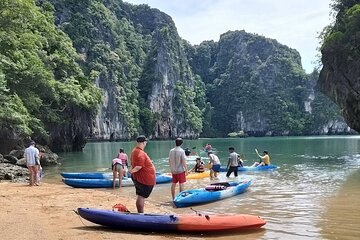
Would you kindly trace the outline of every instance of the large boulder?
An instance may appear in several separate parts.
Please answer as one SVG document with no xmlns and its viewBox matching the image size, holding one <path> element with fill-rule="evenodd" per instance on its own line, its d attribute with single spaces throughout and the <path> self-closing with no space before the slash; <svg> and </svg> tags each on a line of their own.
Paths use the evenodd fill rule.
<svg viewBox="0 0 360 240">
<path fill-rule="evenodd" d="M 22 167 L 8 163 L 0 163 L 0 180 L 8 180 L 16 182 L 23 182 L 27 181 L 29 177 L 29 173 L 28 170 Z"/>
</svg>

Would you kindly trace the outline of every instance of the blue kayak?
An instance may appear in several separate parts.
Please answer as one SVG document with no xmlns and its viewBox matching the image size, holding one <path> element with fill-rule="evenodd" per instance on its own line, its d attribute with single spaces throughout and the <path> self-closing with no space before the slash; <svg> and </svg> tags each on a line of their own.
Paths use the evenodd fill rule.
<svg viewBox="0 0 360 240">
<path fill-rule="evenodd" d="M 139 231 L 162 232 L 195 232 L 204 233 L 209 232 L 240 231 L 259 228 L 267 223 L 264 220 L 257 216 L 244 214 L 230 215 L 208 214 L 209 215 L 201 214 L 149 214 L 127 213 L 109 210 L 94 209 L 88 208 L 78 208 L 77 213 L 83 218 L 93 223 L 124 231 Z"/>
<path fill-rule="evenodd" d="M 238 171 L 265 171 L 274 170 L 278 168 L 276 165 L 273 165 L 271 164 L 267 166 L 260 166 L 254 167 L 248 166 L 240 167 L 239 166 Z M 221 167 L 220 170 L 220 172 L 227 172 L 227 171 L 226 167 Z"/>
<path fill-rule="evenodd" d="M 68 185 L 77 188 L 111 188 L 113 185 L 112 179 L 93 179 L 73 178 L 63 178 L 63 182 Z M 157 172 L 156 179 L 156 183 L 158 184 L 171 182 L 172 181 L 172 177 L 167 175 L 159 174 Z M 125 178 L 125 176 L 122 180 L 122 186 L 134 186 L 133 182 L 131 178 Z M 118 188 L 119 184 L 119 180 L 117 179 L 116 179 L 116 185 Z"/>
<path fill-rule="evenodd" d="M 248 181 L 236 182 L 215 183 L 205 188 L 188 190 L 183 191 L 178 194 L 175 198 L 173 202 L 178 207 L 185 207 L 193 205 L 206 203 L 215 201 L 235 196 L 242 193 L 251 185 L 252 181 Z"/>
<path fill-rule="evenodd" d="M 111 188 L 113 187 L 113 183 L 112 179 L 92 179 L 72 178 L 63 178 L 62 181 L 67 185 L 77 188 Z M 128 186 L 133 186 L 134 184 L 131 178 L 123 178 L 122 180 L 122 184 L 121 184 L 123 187 Z M 120 180 L 116 179 L 116 187 L 120 186 L 119 185 L 119 181 Z"/>
<path fill-rule="evenodd" d="M 111 172 L 62 172 L 60 173 L 63 178 L 72 178 L 89 179 L 112 179 L 113 175 L 113 173 Z M 131 175 L 132 174 L 128 173 L 128 177 L 131 177 Z"/>
</svg>

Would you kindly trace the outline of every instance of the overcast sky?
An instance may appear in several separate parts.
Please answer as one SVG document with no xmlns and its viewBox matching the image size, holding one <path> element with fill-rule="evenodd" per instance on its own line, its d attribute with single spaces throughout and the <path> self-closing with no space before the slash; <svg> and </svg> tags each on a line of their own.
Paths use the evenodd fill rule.
<svg viewBox="0 0 360 240">
<path fill-rule="evenodd" d="M 333 2 L 330 0 L 124 0 L 128 2 L 135 4 L 145 3 L 166 13 L 171 16 L 175 23 L 179 34 L 182 38 L 187 40 L 192 44 L 198 44 L 205 40 L 213 40 L 218 41 L 221 34 L 231 30 L 244 30 L 249 33 L 255 33 L 270 38 L 276 39 L 282 44 L 286 45 L 299 51 L 302 58 L 302 64 L 304 69 L 309 73 L 313 70 L 319 45 L 318 35 L 324 27 L 331 23 L 329 3 Z"/>
</svg>

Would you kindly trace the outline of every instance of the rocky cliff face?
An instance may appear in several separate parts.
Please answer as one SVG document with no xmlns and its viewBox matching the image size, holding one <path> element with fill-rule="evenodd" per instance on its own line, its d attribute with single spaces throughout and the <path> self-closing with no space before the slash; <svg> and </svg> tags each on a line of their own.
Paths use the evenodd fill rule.
<svg viewBox="0 0 360 240">
<path fill-rule="evenodd" d="M 342 114 L 351 128 L 352 128 L 360 133 L 360 60 L 356 59 L 344 59 L 331 53 L 333 51 L 329 50 L 324 50 L 322 59 L 323 65 L 318 84 L 320 89 L 334 101 L 338 104 L 342 111 Z"/>
<path fill-rule="evenodd" d="M 323 134 L 338 133 L 346 133 L 350 131 L 333 106 L 329 105 L 329 100 L 323 98 L 315 87 L 317 76 L 307 75 L 302 68 L 300 55 L 297 51 L 281 44 L 274 40 L 241 31 L 228 32 L 221 36 L 219 42 L 204 42 L 198 46 L 189 54 L 194 72 L 199 74 L 208 85 L 207 97 L 214 108 L 214 114 L 211 125 L 218 130 L 217 135 L 226 135 L 230 132 L 243 131 L 252 136 L 279 135 Z M 318 107 L 323 103 L 323 108 Z M 203 66 L 207 66 L 206 71 Z M 324 111 L 329 112 L 324 115 Z"/>
<path fill-rule="evenodd" d="M 103 99 L 96 117 L 91 121 L 89 137 L 96 140 L 120 140 L 131 139 L 140 132 L 145 134 L 154 139 L 168 139 L 176 136 L 189 137 L 197 137 L 202 129 L 196 129 L 186 122 L 186 110 L 175 104 L 177 92 L 176 88 L 178 84 L 183 84 L 187 89 L 194 90 L 195 83 L 182 46 L 182 41 L 178 35 L 175 25 L 170 16 L 146 5 L 134 6 L 118 1 L 87 1 L 86 4 L 76 3 L 61 3 L 57 1 L 51 1 L 55 4 L 57 19 L 56 23 L 73 39 L 75 47 L 83 57 L 82 66 L 97 86 L 103 90 Z"/>
<path fill-rule="evenodd" d="M 360 58 L 354 58 L 349 55 L 338 54 L 338 49 L 330 48 L 322 49 L 322 60 L 323 66 L 318 83 L 319 88 L 335 102 L 341 109 L 342 114 L 350 127 L 359 132 L 360 132 Z"/>
<path fill-rule="evenodd" d="M 359 1 L 335 1 L 332 6 L 334 11 L 335 21 L 332 25 L 327 27 L 324 34 L 323 44 L 321 49 L 323 66 L 318 83 L 320 90 L 332 99 L 340 108 L 343 116 L 350 127 L 359 132 L 360 132 L 360 43 L 360 6 Z"/>
</svg>

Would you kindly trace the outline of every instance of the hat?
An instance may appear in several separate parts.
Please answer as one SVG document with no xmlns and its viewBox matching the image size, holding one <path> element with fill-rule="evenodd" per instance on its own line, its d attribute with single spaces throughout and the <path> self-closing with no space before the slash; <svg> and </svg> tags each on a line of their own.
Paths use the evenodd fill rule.
<svg viewBox="0 0 360 240">
<path fill-rule="evenodd" d="M 139 135 L 136 139 L 137 142 L 144 142 L 148 140 L 144 135 Z"/>
</svg>

